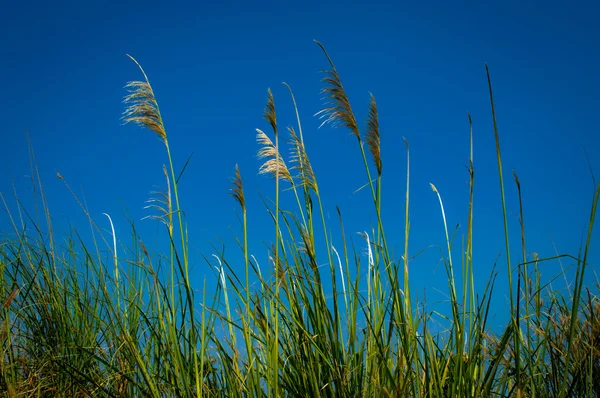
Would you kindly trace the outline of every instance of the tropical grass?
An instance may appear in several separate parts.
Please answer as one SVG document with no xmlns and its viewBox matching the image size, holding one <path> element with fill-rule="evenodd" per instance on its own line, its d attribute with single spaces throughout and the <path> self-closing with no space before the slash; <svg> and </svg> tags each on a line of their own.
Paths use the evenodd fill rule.
<svg viewBox="0 0 600 398">
<path fill-rule="evenodd" d="M 347 129 L 357 140 L 377 224 L 371 233 L 362 233 L 367 254 L 367 264 L 347 237 L 339 207 L 340 247 L 331 245 L 334 226 L 327 224 L 320 188 L 304 143 L 302 124 L 291 87 L 286 85 L 293 102 L 297 126 L 288 128 L 291 155 L 287 163 L 282 155 L 275 100 L 269 89 L 264 115 L 274 137 L 257 128 L 258 156 L 263 162 L 258 172 L 275 178 L 274 202 L 264 202 L 275 229 L 268 261 L 260 266 L 249 247 L 246 199 L 241 171 L 236 165 L 231 192 L 241 211 L 242 238 L 237 241 L 243 255 L 242 264 L 219 253 L 205 258 L 216 271 L 219 289 L 208 297 L 193 290 L 189 275 L 189 237 L 179 198 L 179 176 L 173 166 L 167 131 L 151 84 L 138 62 L 144 80 L 128 83 L 124 121 L 140 125 L 156 134 L 166 147 L 165 189 L 147 202 L 153 218 L 164 225 L 169 245 L 169 256 L 156 260 L 149 252 L 131 221 L 131 241 L 125 256 L 117 256 L 117 239 L 110 215 L 111 235 L 107 238 L 72 191 L 92 227 L 92 244 L 87 244 L 75 229 L 64 235 L 56 236 L 32 150 L 32 181 L 45 225 L 18 203 L 13 212 L 1 196 L 13 233 L 4 235 L 0 244 L 0 295 L 3 299 L 0 323 L 0 390 L 7 396 L 199 397 L 204 396 L 395 397 L 585 397 L 600 396 L 600 309 L 597 286 L 584 286 L 600 184 L 592 199 L 588 232 L 580 253 L 543 259 L 527 256 L 520 181 L 514 173 L 520 207 L 521 254 L 516 266 L 510 248 L 501 153 L 491 81 L 488 75 L 504 222 L 508 292 L 494 293 L 495 269 L 483 292 L 474 291 L 473 216 L 475 176 L 472 121 L 469 114 L 470 139 L 468 224 L 459 264 L 452 257 L 456 252 L 448 228 L 442 193 L 431 184 L 440 206 L 440 224 L 446 236 L 445 268 L 447 273 L 449 304 L 446 312 L 430 311 L 425 302 L 414 301 L 410 292 L 410 152 L 406 139 L 407 161 L 403 254 L 394 259 L 386 239 L 381 205 L 383 167 L 377 105 L 371 94 L 365 131 L 360 129 L 337 69 L 322 45 L 329 66 L 324 79 L 325 108 L 318 114 L 326 124 Z M 540 264 L 565 257 L 576 263 L 575 281 L 568 296 L 558 294 L 542 283 Z M 509 323 L 500 331 L 488 325 L 492 294 L 509 294 Z M 280 195 L 292 195 L 298 208 L 291 210 L 280 207 Z"/>
</svg>

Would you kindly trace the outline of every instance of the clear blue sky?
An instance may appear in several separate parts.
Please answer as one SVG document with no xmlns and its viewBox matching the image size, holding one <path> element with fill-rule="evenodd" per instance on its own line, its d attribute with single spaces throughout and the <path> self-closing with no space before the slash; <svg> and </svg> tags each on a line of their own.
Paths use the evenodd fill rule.
<svg viewBox="0 0 600 398">
<path fill-rule="evenodd" d="M 384 224 L 399 256 L 402 241 L 405 171 L 404 135 L 411 144 L 412 173 L 411 252 L 445 243 L 439 205 L 428 183 L 435 183 L 444 198 L 450 228 L 461 222 L 456 244 L 465 230 L 468 199 L 468 111 L 474 120 L 476 182 L 475 233 L 476 276 L 481 287 L 497 259 L 502 281 L 506 276 L 497 169 L 485 67 L 488 63 L 493 81 L 507 186 L 508 207 L 515 254 L 519 253 L 516 191 L 509 172 L 516 169 L 522 184 L 529 253 L 552 254 L 577 251 L 588 219 L 593 183 L 583 149 L 588 153 L 593 171 L 600 178 L 598 110 L 600 106 L 600 28 L 598 3 L 526 2 L 361 2 L 221 2 L 53 2 L 9 1 L 0 12 L 0 74 L 3 80 L 0 96 L 0 191 L 10 198 L 13 179 L 23 202 L 32 203 L 25 131 L 29 130 L 56 223 L 64 229 L 71 221 L 84 235 L 89 230 L 74 200 L 55 175 L 59 171 L 76 191 L 84 194 L 93 217 L 108 229 L 103 213 L 111 213 L 119 236 L 126 245 L 130 240 L 125 214 L 137 221 L 144 240 L 153 243 L 161 232 L 154 221 L 138 221 L 149 212 L 142 209 L 155 185 L 163 185 L 161 166 L 166 160 L 163 146 L 151 132 L 120 124 L 125 83 L 142 77 L 125 54 L 132 54 L 146 69 L 159 101 L 178 169 L 193 151 L 194 155 L 180 185 L 190 233 L 196 281 L 214 275 L 199 257 L 222 239 L 233 256 L 237 248 L 232 234 L 240 234 L 233 201 L 227 194 L 236 162 L 240 165 L 248 199 L 252 250 L 264 267 L 267 263 L 264 242 L 274 237 L 259 195 L 272 196 L 272 181 L 257 175 L 255 128 L 268 129 L 261 117 L 269 86 L 273 90 L 281 128 L 296 123 L 284 81 L 292 85 L 300 108 L 308 150 L 322 188 L 326 209 L 335 224 L 335 205 L 343 210 L 349 232 L 361 248 L 364 242 L 353 232 L 368 230 L 374 219 L 360 209 L 370 205 L 368 192 L 352 193 L 366 182 L 356 142 L 346 131 L 321 127 L 313 115 L 322 107 L 320 78 L 328 63 L 312 39 L 323 42 L 336 64 L 360 121 L 365 119 L 369 91 L 375 95 L 379 107 L 384 169 Z M 433 248 L 412 263 L 413 290 L 435 297 L 435 289 L 447 290 L 439 251 Z M 561 269 L 556 262 L 543 265 L 548 278 Z M 0 222 L 5 231 L 8 219 L 3 211 Z M 600 254 L 594 249 L 591 259 L 597 264 Z M 589 283 L 597 281 L 592 271 L 587 274 Z"/>
</svg>

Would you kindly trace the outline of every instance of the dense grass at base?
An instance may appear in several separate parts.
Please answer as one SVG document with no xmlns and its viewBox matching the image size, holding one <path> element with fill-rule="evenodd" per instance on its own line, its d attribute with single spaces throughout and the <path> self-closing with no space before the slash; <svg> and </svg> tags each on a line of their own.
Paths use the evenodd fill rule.
<svg viewBox="0 0 600 398">
<path fill-rule="evenodd" d="M 485 291 L 475 292 L 473 278 L 473 191 L 476 183 L 471 139 L 469 216 L 464 246 L 453 249 L 440 191 L 431 186 L 440 203 L 440 226 L 446 233 L 445 267 L 447 272 L 449 300 L 444 332 L 432 327 L 434 314 L 414 299 L 410 289 L 410 151 L 406 142 L 407 164 L 403 254 L 394 259 L 388 246 L 380 210 L 382 165 L 376 98 L 371 98 L 365 130 L 360 129 L 335 66 L 321 45 L 330 67 L 324 81 L 325 108 L 320 114 L 324 122 L 349 130 L 355 138 L 364 164 L 376 222 L 373 232 L 363 235 L 369 258 L 366 265 L 347 241 L 342 214 L 338 209 L 342 247 L 331 246 L 333 226 L 327 224 L 317 181 L 304 142 L 300 118 L 281 138 L 274 99 L 269 90 L 264 116 L 270 131 L 257 130 L 258 155 L 265 162 L 258 172 L 274 178 L 273 202 L 266 203 L 273 233 L 269 264 L 258 264 L 248 245 L 245 195 L 241 172 L 236 167 L 230 194 L 241 210 L 242 231 L 236 243 L 243 255 L 242 265 L 217 255 L 219 288 L 208 297 L 205 289 L 193 290 L 189 275 L 188 235 L 179 202 L 178 171 L 174 170 L 168 138 L 152 87 L 142 69 L 143 79 L 128 84 L 124 120 L 148 128 L 164 142 L 169 164 L 164 166 L 165 189 L 149 202 L 157 222 L 164 224 L 170 249 L 161 265 L 166 272 L 158 274 L 158 266 L 133 227 L 128 258 L 118 257 L 116 237 L 103 235 L 92 218 L 88 219 L 95 233 L 93 244 L 87 244 L 75 233 L 57 237 L 39 180 L 40 203 L 46 216 L 45 225 L 36 225 L 35 233 L 18 227 L 26 209 L 6 213 L 15 230 L 0 241 L 0 391 L 6 396 L 123 397 L 140 396 L 399 397 L 589 397 L 600 396 L 600 306 L 597 286 L 584 286 L 600 184 L 591 201 L 588 233 L 579 253 L 563 254 L 576 265 L 575 278 L 567 295 L 553 293 L 541 282 L 540 263 L 553 260 L 527 256 L 522 209 L 520 231 L 507 230 L 504 184 L 516 183 L 521 204 L 519 178 L 504 179 L 491 82 L 488 78 L 504 217 L 506 263 L 492 273 Z M 503 330 L 494 330 L 488 325 L 491 297 L 498 294 L 510 297 L 509 321 Z M 509 292 L 493 290 L 496 272 L 508 275 Z M 279 195 L 293 195 L 297 208 L 280 208 Z M 279 150 L 283 138 L 293 147 L 287 163 Z M 521 235 L 521 248 L 509 248 L 509 233 Z M 109 249 L 112 259 L 100 253 Z"/>
</svg>

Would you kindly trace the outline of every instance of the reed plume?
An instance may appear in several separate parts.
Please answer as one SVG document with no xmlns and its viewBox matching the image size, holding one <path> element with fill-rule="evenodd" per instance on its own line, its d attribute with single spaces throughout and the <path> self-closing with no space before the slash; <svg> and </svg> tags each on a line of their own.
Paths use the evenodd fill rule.
<svg viewBox="0 0 600 398">
<path fill-rule="evenodd" d="M 289 126 L 288 130 L 290 134 L 290 138 L 289 142 L 291 146 L 290 162 L 294 164 L 291 168 L 291 170 L 298 170 L 299 174 L 298 175 L 302 185 L 308 187 L 318 194 L 318 187 L 316 181 L 316 177 L 313 170 L 304 145 L 301 139 L 295 131 L 293 127 Z"/>
<path fill-rule="evenodd" d="M 260 129 L 256 129 L 257 133 L 257 142 L 261 147 L 256 155 L 260 159 L 266 159 L 259 169 L 259 174 L 271 175 L 275 179 L 278 172 L 280 179 L 286 180 L 293 184 L 292 177 L 286 165 L 271 139 Z"/>
<path fill-rule="evenodd" d="M 289 171 L 279 152 L 278 147 L 262 130 L 256 128 L 257 134 L 257 142 L 261 147 L 256 155 L 260 159 L 266 159 L 259 169 L 259 174 L 271 175 L 275 178 L 286 180 L 293 184 L 293 180 Z M 263 116 L 271 126 L 277 142 L 278 136 L 278 131 L 276 117 L 276 112 L 272 92 L 268 88 L 268 97 Z"/>
<path fill-rule="evenodd" d="M 316 42 L 325 54 L 330 65 L 331 69 L 327 71 L 322 71 L 327 74 L 322 80 L 327 86 L 322 89 L 321 93 L 324 97 L 326 107 L 317 113 L 320 119 L 324 119 L 321 126 L 328 123 L 333 127 L 337 127 L 341 126 L 349 128 L 352 134 L 360 140 L 361 138 L 358 126 L 347 95 L 344 88 L 340 77 L 335 67 L 333 62 L 324 47 L 320 42 Z"/>
<path fill-rule="evenodd" d="M 268 98 L 266 106 L 264 110 L 263 115 L 264 119 L 270 124 L 276 136 L 278 135 L 278 131 L 276 117 L 276 112 L 275 108 L 274 99 L 272 92 L 269 88 L 268 90 Z"/>
<path fill-rule="evenodd" d="M 172 232 L 173 218 L 173 210 L 171 192 L 171 186 L 167 167 L 163 164 L 163 173 L 165 177 L 167 188 L 164 190 L 157 190 L 150 193 L 156 196 L 147 200 L 144 209 L 152 209 L 157 210 L 159 214 L 145 216 L 141 219 L 155 219 L 166 225 Z"/>
<path fill-rule="evenodd" d="M 371 93 L 370 98 L 369 110 L 367 118 L 367 132 L 366 143 L 372 155 L 379 176 L 381 176 L 382 170 L 381 147 L 378 118 L 378 113 L 375 98 Z"/>
<path fill-rule="evenodd" d="M 129 93 L 124 99 L 124 103 L 128 105 L 123 114 L 122 119 L 125 123 L 134 123 L 147 128 L 156 133 L 163 142 L 167 145 L 167 136 L 158 105 L 154 92 L 142 67 L 132 56 L 127 55 L 138 66 L 144 77 L 145 81 L 132 81 L 126 84 L 125 87 Z"/>
<path fill-rule="evenodd" d="M 238 203 L 244 212 L 246 208 L 245 205 L 245 199 L 242 180 L 240 171 L 238 165 L 236 164 L 234 177 L 232 178 L 232 182 L 233 186 L 230 191 L 230 194 Z"/>
</svg>

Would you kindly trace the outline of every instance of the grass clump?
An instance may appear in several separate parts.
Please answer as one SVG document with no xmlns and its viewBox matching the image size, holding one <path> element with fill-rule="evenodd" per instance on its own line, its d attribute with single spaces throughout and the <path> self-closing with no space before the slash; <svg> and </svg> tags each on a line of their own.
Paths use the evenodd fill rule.
<svg viewBox="0 0 600 398">
<path fill-rule="evenodd" d="M 366 265 L 347 239 L 341 210 L 337 208 L 342 244 L 337 248 L 332 245 L 333 226 L 327 223 L 319 185 L 304 143 L 302 125 L 291 87 L 286 84 L 296 112 L 296 126 L 287 128 L 291 153 L 287 164 L 282 154 L 275 100 L 269 89 L 263 116 L 271 131 L 257 130 L 258 156 L 263 163 L 257 172 L 274 178 L 274 201 L 265 204 L 274 227 L 268 262 L 261 267 L 249 248 L 246 199 L 241 170 L 236 166 L 230 194 L 241 210 L 242 238 L 238 240 L 244 264 L 216 254 L 205 260 L 216 268 L 219 289 L 208 297 L 193 289 L 189 274 L 189 237 L 179 198 L 178 176 L 174 169 L 169 140 L 152 86 L 140 65 L 144 80 L 127 83 L 125 122 L 137 124 L 157 134 L 166 147 L 168 163 L 163 166 L 166 188 L 147 204 L 158 213 L 151 217 L 165 225 L 170 255 L 158 262 L 151 256 L 131 221 L 132 241 L 127 257 L 118 257 L 114 228 L 108 240 L 82 204 L 93 231 L 93 245 L 86 244 L 75 229 L 65 236 L 56 236 L 37 170 L 33 165 L 34 183 L 39 184 L 40 200 L 46 219 L 46 229 L 37 224 L 34 230 L 19 227 L 2 196 L 14 232 L 0 242 L 0 348 L 0 389 L 6 396 L 209 397 L 392 397 L 590 397 L 600 395 L 600 308 L 596 286 L 584 286 L 600 185 L 595 190 L 591 206 L 588 232 L 580 253 L 566 256 L 576 263 L 575 282 L 568 298 L 551 292 L 541 281 L 540 263 L 552 259 L 527 258 L 520 182 L 514 174 L 520 205 L 521 258 L 516 266 L 511 263 L 501 154 L 491 82 L 488 75 L 505 230 L 506 270 L 509 282 L 510 319 L 503 330 L 493 330 L 488 323 L 496 274 L 493 270 L 484 292 L 475 292 L 473 249 L 473 210 L 475 178 L 472 125 L 469 115 L 470 135 L 468 224 L 460 264 L 456 264 L 441 192 L 432 183 L 431 188 L 438 197 L 446 240 L 445 268 L 448 282 L 449 307 L 442 318 L 411 297 L 409 272 L 410 198 L 410 151 L 406 140 L 407 161 L 403 254 L 395 259 L 386 239 L 381 209 L 383 165 L 377 103 L 371 94 L 365 130 L 361 131 L 338 72 L 322 44 L 318 43 L 330 64 L 324 79 L 325 108 L 317 115 L 332 126 L 347 129 L 356 137 L 372 200 L 376 226 L 372 232 L 362 234 L 368 255 Z M 293 196 L 297 209 L 281 208 L 282 194 Z M 19 218 L 31 220 L 25 208 L 18 205 Z M 446 329 L 441 333 L 431 326 L 442 322 Z M 110 260 L 100 253 L 108 247 Z"/>
</svg>

